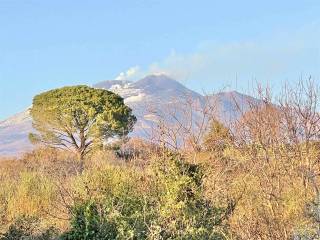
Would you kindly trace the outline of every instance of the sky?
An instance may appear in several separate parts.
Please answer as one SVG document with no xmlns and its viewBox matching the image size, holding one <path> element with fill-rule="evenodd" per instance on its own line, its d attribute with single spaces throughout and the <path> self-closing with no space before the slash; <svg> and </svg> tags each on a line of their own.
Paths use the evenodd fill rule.
<svg viewBox="0 0 320 240">
<path fill-rule="evenodd" d="M 266 1 L 246 0 L 131 0 L 67 0 L 0 0 L 0 120 L 24 110 L 31 105 L 33 96 L 47 90 L 67 85 L 86 84 L 91 85 L 100 81 L 112 79 L 126 79 L 134 81 L 146 75 L 159 72 L 168 74 L 198 92 L 209 92 L 223 89 L 245 91 L 252 82 L 261 82 L 276 90 L 286 81 L 292 82 L 310 76 L 320 84 L 320 0 L 270 0 Z"/>
</svg>

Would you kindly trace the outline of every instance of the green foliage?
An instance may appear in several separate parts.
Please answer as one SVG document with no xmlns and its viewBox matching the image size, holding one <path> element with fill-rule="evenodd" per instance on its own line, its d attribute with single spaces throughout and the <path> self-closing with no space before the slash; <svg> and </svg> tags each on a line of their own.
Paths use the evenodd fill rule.
<svg viewBox="0 0 320 240">
<path fill-rule="evenodd" d="M 140 174 L 128 169 L 115 167 L 107 167 L 101 171 L 91 172 L 87 172 L 78 179 L 75 187 L 82 200 L 75 205 L 72 212 L 71 230 L 62 237 L 65 239 L 146 239 L 147 227 L 145 223 L 149 218 L 152 212 L 147 212 L 153 208 L 147 206 L 149 203 L 144 195 L 142 187 L 143 179 Z M 99 188 L 99 193 L 94 190 Z"/>
<path fill-rule="evenodd" d="M 74 217 L 71 223 L 72 230 L 62 236 L 62 239 L 68 240 L 79 239 L 115 239 L 116 235 L 115 234 L 115 230 L 111 224 L 107 224 L 104 222 L 102 217 L 99 213 L 98 208 L 94 202 L 88 202 L 83 204 L 75 206 L 73 210 Z"/>
<path fill-rule="evenodd" d="M 112 202 L 107 200 L 102 205 L 95 202 L 88 202 L 75 206 L 73 211 L 74 217 L 71 223 L 71 231 L 63 235 L 62 239 L 70 240 L 83 239 L 146 239 L 146 233 L 147 229 L 145 224 L 143 222 L 142 209 L 138 210 L 143 204 L 136 199 L 119 199 L 118 202 L 114 198 L 113 200 L 117 202 Z"/>
<path fill-rule="evenodd" d="M 143 176 L 135 175 L 111 172 L 116 170 L 114 169 L 103 174 L 99 173 L 94 177 L 90 176 L 91 180 L 85 179 L 86 189 L 96 188 L 101 185 L 101 192 L 105 192 L 103 197 L 95 197 L 91 194 L 86 201 L 78 203 L 73 210 L 73 218 L 71 224 L 71 230 L 62 237 L 66 239 L 147 239 L 225 239 L 226 229 L 223 222 L 226 209 L 215 207 L 204 198 L 202 185 L 203 171 L 201 166 L 188 163 L 176 156 L 169 156 L 154 165 L 151 170 L 148 183 Z M 92 177 L 100 180 L 99 185 Z M 102 186 L 108 182 L 108 186 Z"/>
<path fill-rule="evenodd" d="M 216 120 L 213 120 L 211 124 L 210 128 L 207 134 L 205 135 L 204 140 L 204 147 L 209 151 L 218 152 L 224 150 L 228 144 L 232 143 L 232 136 L 230 130 L 223 125 L 223 124 Z"/>
<path fill-rule="evenodd" d="M 43 229 L 41 228 L 39 219 L 38 219 L 34 217 L 23 216 L 19 218 L 9 227 L 9 228 L 7 232 L 0 236 L 0 240 L 45 240 L 56 239 L 57 235 L 57 231 L 53 228 Z"/>
<path fill-rule="evenodd" d="M 92 88 L 85 86 L 76 86 L 72 87 L 66 87 L 49 91 L 41 94 L 34 97 L 31 112 L 34 127 L 40 135 L 30 134 L 30 140 L 33 142 L 41 142 L 56 147 L 68 149 L 72 148 L 83 157 L 93 146 L 101 146 L 105 140 L 111 137 L 121 137 L 126 135 L 131 131 L 136 120 L 135 116 L 132 115 L 132 111 L 129 107 L 125 105 L 122 98 L 116 94 L 105 90 Z"/>
<path fill-rule="evenodd" d="M 225 239 L 226 230 L 223 224 L 223 217 L 226 216 L 226 209 L 214 206 L 205 198 L 202 183 L 204 174 L 202 165 L 188 163 L 178 156 L 170 154 L 168 157 L 156 163 L 155 173 L 156 173 L 159 189 L 157 190 L 159 197 L 158 215 L 156 229 L 160 229 L 158 238 L 163 239 Z"/>
</svg>

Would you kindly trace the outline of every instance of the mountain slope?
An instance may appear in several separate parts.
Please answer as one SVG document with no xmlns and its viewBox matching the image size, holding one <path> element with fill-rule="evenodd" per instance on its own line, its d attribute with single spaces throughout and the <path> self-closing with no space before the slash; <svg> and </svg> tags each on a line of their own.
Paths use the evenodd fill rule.
<svg viewBox="0 0 320 240">
<path fill-rule="evenodd" d="M 32 120 L 29 113 L 29 109 L 25 111 L 17 114 L 5 120 L 0 122 L 0 156 L 7 156 L 19 154 L 32 149 L 32 146 L 29 141 L 28 138 L 29 133 L 33 131 L 32 126 Z"/>
<path fill-rule="evenodd" d="M 136 136 L 145 137 L 147 132 L 157 121 L 157 114 L 163 113 L 171 106 L 175 104 L 182 107 L 180 103 L 189 100 L 200 105 L 204 105 L 207 98 L 187 88 L 180 83 L 164 75 L 150 75 L 136 82 L 111 80 L 98 83 L 93 87 L 106 89 L 114 92 L 120 95 L 124 98 L 126 104 L 131 107 L 138 120 L 132 135 Z M 0 122 L 0 155 L 17 155 L 30 150 L 33 146 L 29 143 L 28 134 L 33 131 L 32 126 L 32 121 L 28 109 L 26 111 L 15 115 L 5 120 Z M 248 110 L 249 102 L 256 101 L 256 99 L 236 92 L 222 92 L 209 97 L 210 101 L 216 105 L 217 114 L 222 121 L 226 123 L 238 118 L 240 116 L 239 107 L 244 111 Z"/>
<path fill-rule="evenodd" d="M 238 92 L 234 91 L 229 91 L 231 92 L 221 92 L 211 96 L 209 98 L 212 105 L 216 106 L 217 113 L 216 114 L 220 120 L 221 121 L 225 123 L 229 123 L 240 117 L 243 113 L 247 112 L 252 104 L 258 104 L 259 100 L 250 96 L 242 94 Z"/>
</svg>

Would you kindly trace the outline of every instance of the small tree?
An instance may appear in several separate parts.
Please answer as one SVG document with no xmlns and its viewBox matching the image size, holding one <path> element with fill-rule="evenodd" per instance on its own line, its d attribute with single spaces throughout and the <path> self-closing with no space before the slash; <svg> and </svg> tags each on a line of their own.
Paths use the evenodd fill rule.
<svg viewBox="0 0 320 240">
<path fill-rule="evenodd" d="M 72 87 L 66 87 L 49 91 L 41 94 L 34 97 L 31 111 L 31 115 L 33 119 L 33 127 L 37 130 L 38 134 L 30 134 L 30 138 L 31 142 L 36 143 L 40 142 L 51 147 L 66 149 L 74 152 L 79 156 L 81 171 L 83 168 L 84 157 L 92 150 L 93 146 L 102 146 L 104 142 L 113 137 L 122 137 L 128 134 L 133 129 L 136 119 L 129 107 L 125 105 L 123 99 L 118 95 L 106 90 L 92 88 L 85 86 L 74 86 Z"/>
<path fill-rule="evenodd" d="M 215 151 L 220 152 L 224 150 L 227 145 L 231 143 L 233 138 L 231 133 L 230 130 L 217 120 L 213 120 L 211 123 L 210 128 L 206 135 L 204 137 L 204 145 L 207 151 Z"/>
</svg>

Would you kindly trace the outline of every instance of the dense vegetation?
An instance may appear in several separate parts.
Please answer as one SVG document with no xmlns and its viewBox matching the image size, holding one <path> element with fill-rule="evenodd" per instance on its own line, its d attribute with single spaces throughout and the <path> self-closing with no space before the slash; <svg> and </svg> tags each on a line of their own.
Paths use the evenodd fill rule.
<svg viewBox="0 0 320 240">
<path fill-rule="evenodd" d="M 0 228 L 2 240 L 13 239 L 270 239 L 320 239 L 320 194 L 319 190 L 320 118 L 318 111 L 318 90 L 311 81 L 292 88 L 286 88 L 278 99 L 272 98 L 269 91 L 259 91 L 260 101 L 250 103 L 250 109 L 242 114 L 241 118 L 228 128 L 213 118 L 208 118 L 208 108 L 215 112 L 213 107 L 204 107 L 205 118 L 196 127 L 185 129 L 181 127 L 181 122 L 175 124 L 162 121 L 158 126 L 162 133 L 148 140 L 133 139 L 108 148 L 96 149 L 86 155 L 82 173 L 78 171 L 79 162 L 76 154 L 63 150 L 48 148 L 40 148 L 16 160 L 4 161 L 0 162 Z M 179 138 L 178 148 L 172 143 Z"/>
</svg>

